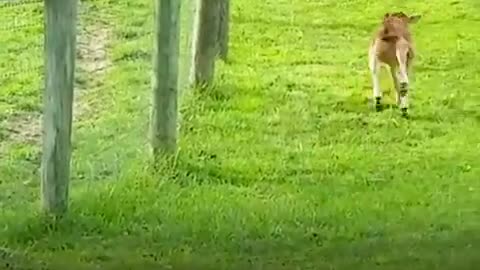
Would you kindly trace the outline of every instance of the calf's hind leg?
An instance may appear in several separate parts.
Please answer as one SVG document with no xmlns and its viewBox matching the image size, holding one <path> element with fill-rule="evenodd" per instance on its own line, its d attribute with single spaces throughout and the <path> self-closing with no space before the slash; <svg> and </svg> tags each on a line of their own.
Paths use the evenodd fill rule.
<svg viewBox="0 0 480 270">
<path fill-rule="evenodd" d="M 377 111 L 381 111 L 381 93 L 379 77 L 379 64 L 377 59 L 375 55 L 375 49 L 373 46 L 370 50 L 369 55 L 369 66 L 371 74 L 373 87 L 373 99 L 375 103 L 375 107 Z"/>
<path fill-rule="evenodd" d="M 400 99 L 399 101 L 400 105 L 400 109 L 403 115 L 406 116 L 408 112 L 408 106 L 409 108 L 408 99 L 409 86 L 408 69 L 408 60 L 407 56 L 408 52 L 408 46 L 401 46 L 396 52 L 396 57 L 398 62 L 399 70 L 398 76 L 399 86 L 399 91 Z"/>
<path fill-rule="evenodd" d="M 398 78 L 398 72 L 396 68 L 397 67 L 390 66 L 390 72 L 394 85 L 396 93 L 396 104 L 399 108 L 400 104 L 400 84 Z"/>
</svg>

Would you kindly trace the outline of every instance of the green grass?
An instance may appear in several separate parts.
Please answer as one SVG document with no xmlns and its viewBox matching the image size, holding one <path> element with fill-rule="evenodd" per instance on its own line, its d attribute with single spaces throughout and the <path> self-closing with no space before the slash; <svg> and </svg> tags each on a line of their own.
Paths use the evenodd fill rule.
<svg viewBox="0 0 480 270">
<path fill-rule="evenodd" d="M 219 63 L 215 87 L 206 92 L 187 95 L 182 99 L 180 150 L 175 167 L 154 172 L 149 166 L 148 125 L 150 99 L 151 1 L 120 1 L 114 5 L 106 1 L 83 1 L 90 8 L 82 18 L 89 24 L 105 20 L 110 33 L 107 49 L 112 65 L 104 74 L 80 73 L 82 113 L 76 119 L 74 131 L 70 214 L 63 222 L 53 225 L 39 217 L 39 140 L 28 140 L 5 129 L 15 125 L 17 117 L 41 111 L 41 92 L 37 90 L 42 79 L 37 73 L 27 72 L 3 82 L 0 91 L 0 220 L 0 259 L 6 265 L 35 269 L 47 264 L 50 269 L 64 269 L 65 265 L 81 269 L 178 269 L 476 269 L 480 247 L 480 165 L 480 93 L 480 52 L 476 43 L 480 36 L 480 7 L 476 1 L 376 1 L 318 1 L 296 0 L 259 1 L 251 0 L 233 1 L 231 59 L 228 64 Z M 421 14 L 423 18 L 413 28 L 418 50 L 413 81 L 411 119 L 402 119 L 396 109 L 375 113 L 368 101 L 372 92 L 366 57 L 371 34 L 383 13 L 395 10 Z M 40 41 L 41 26 L 33 30 L 3 31 L 0 35 L 0 71 L 13 69 L 18 72 L 41 62 L 41 50 L 31 48 Z M 0 26 L 12 20 L 13 9 L 19 22 L 42 24 L 39 4 L 0 10 Z M 188 25 L 184 25 L 185 34 L 182 39 L 182 82 L 188 69 Z M 391 82 L 385 75 L 381 83 L 388 103 L 394 100 Z"/>
</svg>

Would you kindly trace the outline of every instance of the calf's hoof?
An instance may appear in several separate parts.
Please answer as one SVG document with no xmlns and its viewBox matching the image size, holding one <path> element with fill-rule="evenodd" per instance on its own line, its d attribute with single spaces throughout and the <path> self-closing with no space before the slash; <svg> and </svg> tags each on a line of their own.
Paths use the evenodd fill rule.
<svg viewBox="0 0 480 270">
<path fill-rule="evenodd" d="M 383 108 L 381 102 L 381 97 L 375 97 L 375 109 L 377 112 L 382 111 Z"/>
<path fill-rule="evenodd" d="M 407 108 L 401 108 L 400 111 L 401 109 L 401 113 L 402 117 L 407 118 L 408 118 L 408 112 Z"/>
</svg>

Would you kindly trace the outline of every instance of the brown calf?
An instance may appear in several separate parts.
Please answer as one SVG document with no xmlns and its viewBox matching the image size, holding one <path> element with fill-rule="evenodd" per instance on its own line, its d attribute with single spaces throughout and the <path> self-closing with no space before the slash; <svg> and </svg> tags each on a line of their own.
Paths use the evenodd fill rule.
<svg viewBox="0 0 480 270">
<path fill-rule="evenodd" d="M 414 16 L 409 16 L 400 11 L 396 13 L 387 13 L 384 15 L 383 22 L 370 45 L 369 52 L 369 65 L 371 73 L 373 85 L 373 95 L 377 110 L 381 109 L 381 92 L 379 80 L 379 72 L 380 64 L 385 64 L 389 66 L 391 74 L 396 90 L 396 98 L 397 104 L 400 108 L 403 114 L 406 115 L 408 106 L 408 95 L 409 81 L 408 74 L 414 55 L 413 41 L 409 29 L 409 24 L 415 23 L 422 17 L 418 15 Z"/>
</svg>

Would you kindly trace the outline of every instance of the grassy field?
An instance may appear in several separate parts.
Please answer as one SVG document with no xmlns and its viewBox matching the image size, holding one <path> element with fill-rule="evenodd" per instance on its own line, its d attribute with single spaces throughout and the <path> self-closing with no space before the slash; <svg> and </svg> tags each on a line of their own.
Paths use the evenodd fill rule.
<svg viewBox="0 0 480 270">
<path fill-rule="evenodd" d="M 228 64 L 219 63 L 215 87 L 205 92 L 186 95 L 182 101 L 181 147 L 175 167 L 154 172 L 149 166 L 148 131 L 150 92 L 152 1 L 82 1 L 81 36 L 75 110 L 70 215 L 54 227 L 38 218 L 40 135 L 38 115 L 41 111 L 42 7 L 38 3 L 11 7 L 0 3 L 0 142 L 0 255 L 0 268 L 31 269 L 64 269 L 65 265 L 77 269 L 193 269 L 474 269 L 480 262 L 480 136 L 480 52 L 477 42 L 480 38 L 480 6 L 475 0 L 383 1 L 352 0 L 348 1 L 320 0 L 233 1 L 231 59 Z M 411 120 L 402 119 L 396 109 L 375 113 L 370 103 L 371 86 L 367 63 L 367 48 L 373 29 L 385 12 L 398 10 L 424 15 L 421 21 L 412 28 L 417 42 L 418 55 L 413 76 Z M 186 34 L 182 39 L 182 82 L 188 69 L 188 25 L 183 25 Z M 382 84 L 387 103 L 395 102 L 391 82 L 384 71 Z M 187 9 L 182 17 L 188 21 Z"/>
</svg>

